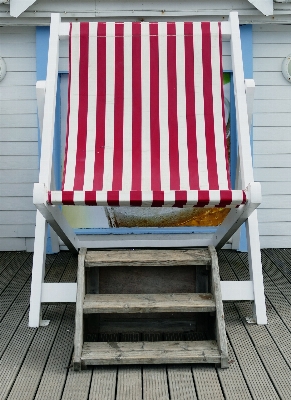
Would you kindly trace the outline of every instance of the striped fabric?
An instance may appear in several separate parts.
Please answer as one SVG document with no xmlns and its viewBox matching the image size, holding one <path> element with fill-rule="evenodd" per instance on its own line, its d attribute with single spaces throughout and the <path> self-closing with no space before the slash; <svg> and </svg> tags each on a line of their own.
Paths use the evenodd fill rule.
<svg viewBox="0 0 291 400">
<path fill-rule="evenodd" d="M 67 136 L 62 191 L 49 193 L 50 204 L 68 204 L 158 206 L 235 207 L 247 201 L 244 191 L 231 191 L 230 184 L 225 129 L 222 72 L 222 54 L 220 23 L 165 22 L 153 23 L 140 22 L 111 23 L 72 23 L 70 30 L 69 104 L 67 122 Z"/>
</svg>

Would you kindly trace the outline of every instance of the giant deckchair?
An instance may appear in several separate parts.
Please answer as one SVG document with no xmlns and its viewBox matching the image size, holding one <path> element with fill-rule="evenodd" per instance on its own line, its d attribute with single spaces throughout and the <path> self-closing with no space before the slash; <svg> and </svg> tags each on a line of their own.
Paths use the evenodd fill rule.
<svg viewBox="0 0 291 400">
<path fill-rule="evenodd" d="M 37 212 L 29 323 L 32 328 L 42 324 L 41 304 L 47 302 L 72 302 L 77 301 L 75 348 L 75 368 L 82 364 L 125 362 L 219 362 L 226 367 L 227 351 L 221 300 L 253 300 L 253 321 L 259 324 L 267 324 L 256 210 L 261 201 L 260 183 L 254 182 L 249 132 L 254 82 L 244 80 L 238 16 L 234 11 L 226 22 L 123 22 L 60 23 L 59 14 L 52 15 L 49 46 L 47 77 L 45 83 L 38 83 L 40 108 L 38 113 L 43 114 L 41 156 L 39 182 L 34 186 L 34 202 Z M 194 266 L 204 248 L 209 249 L 202 255 L 212 266 L 212 294 L 215 302 L 218 351 L 213 357 L 211 348 L 197 349 L 185 344 L 181 344 L 188 356 L 166 358 L 145 345 L 149 358 L 132 359 L 111 353 L 105 345 L 94 359 L 95 347 L 87 343 L 82 351 L 82 312 L 103 312 L 106 307 L 117 313 L 121 303 L 130 312 L 149 310 L 154 303 L 159 311 L 175 311 L 175 304 L 180 311 L 199 310 L 198 300 L 190 296 L 187 301 L 177 293 L 176 303 L 165 297 L 141 299 L 132 297 L 124 300 L 94 297 L 85 308 L 84 263 L 88 266 L 93 255 L 86 256 L 86 249 L 129 248 L 199 248 L 197 258 L 193 252 L 191 262 Z M 156 207 L 226 207 L 232 209 L 214 234 L 180 235 L 180 240 L 164 234 L 122 237 L 110 235 L 83 240 L 77 236 L 62 214 L 61 205 Z M 66 145 L 62 189 L 55 191 L 52 183 L 52 161 L 59 52 L 59 41 L 69 37 L 69 85 Z M 222 40 L 230 40 L 235 100 L 238 147 L 237 186 L 231 189 L 225 128 L 222 77 Z M 71 283 L 43 283 L 45 259 L 47 222 L 71 252 L 79 253 L 78 285 Z M 224 281 L 220 283 L 215 249 L 219 249 L 231 238 L 245 221 L 246 227 L 250 272 L 250 281 Z M 93 264 L 99 266 L 101 257 L 99 253 Z M 173 353 L 166 347 L 163 355 Z M 159 258 L 160 254 L 157 250 L 153 258 Z M 208 309 L 205 303 L 201 309 Z M 135 351 L 140 354 L 142 347 Z"/>
</svg>

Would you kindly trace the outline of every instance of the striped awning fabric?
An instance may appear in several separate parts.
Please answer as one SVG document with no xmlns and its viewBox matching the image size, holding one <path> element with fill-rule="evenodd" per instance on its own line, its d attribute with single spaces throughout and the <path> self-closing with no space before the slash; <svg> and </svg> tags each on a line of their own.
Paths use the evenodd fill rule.
<svg viewBox="0 0 291 400">
<path fill-rule="evenodd" d="M 103 22 L 85 23 L 71 23 L 70 32 L 70 53 L 67 132 L 62 191 L 49 193 L 49 203 L 54 204 L 68 204 L 158 206 L 235 207 L 246 202 L 246 193 L 240 190 L 232 191 L 230 185 L 224 114 L 221 28 L 219 23 L 165 22 L 153 23 L 127 22 L 123 23 Z"/>
</svg>

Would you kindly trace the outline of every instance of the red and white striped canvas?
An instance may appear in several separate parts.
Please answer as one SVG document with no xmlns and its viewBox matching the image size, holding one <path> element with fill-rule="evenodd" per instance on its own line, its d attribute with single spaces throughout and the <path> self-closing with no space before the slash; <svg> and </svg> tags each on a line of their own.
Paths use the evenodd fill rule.
<svg viewBox="0 0 291 400">
<path fill-rule="evenodd" d="M 130 23 L 95 22 L 91 23 L 72 23 L 70 30 L 69 104 L 67 122 L 67 135 L 62 192 L 49 192 L 49 203 L 54 204 L 129 205 L 140 206 L 209 206 L 234 207 L 246 202 L 245 191 L 231 191 L 230 184 L 225 129 L 222 72 L 222 49 L 220 23 L 207 22 L 197 23 L 188 22 Z"/>
</svg>

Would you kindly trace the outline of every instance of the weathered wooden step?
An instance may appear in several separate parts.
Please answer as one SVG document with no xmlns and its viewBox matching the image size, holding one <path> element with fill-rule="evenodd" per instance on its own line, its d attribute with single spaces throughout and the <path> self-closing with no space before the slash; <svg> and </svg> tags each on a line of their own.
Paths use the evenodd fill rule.
<svg viewBox="0 0 291 400">
<path fill-rule="evenodd" d="M 99 313 L 143 313 L 166 312 L 211 312 L 216 310 L 214 299 L 211 293 L 183 293 L 173 294 L 167 293 L 169 294 L 87 294 L 84 299 L 83 310 L 84 314 Z"/>
<path fill-rule="evenodd" d="M 174 249 L 176 250 L 168 249 L 150 249 L 146 250 L 142 249 L 129 249 L 123 250 L 102 250 L 88 251 L 85 258 L 85 267 L 97 267 L 120 266 L 148 266 L 171 265 L 175 265 L 179 266 L 186 265 L 211 265 L 211 257 L 208 249 Z"/>
<path fill-rule="evenodd" d="M 221 363 L 221 358 L 216 341 L 163 341 L 159 342 L 84 342 L 81 358 L 81 362 L 86 365 L 109 365 L 132 364 L 158 364 L 189 363 Z"/>
</svg>

